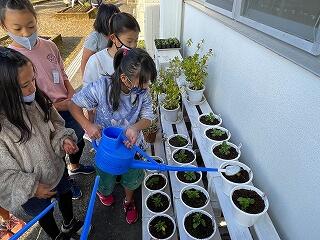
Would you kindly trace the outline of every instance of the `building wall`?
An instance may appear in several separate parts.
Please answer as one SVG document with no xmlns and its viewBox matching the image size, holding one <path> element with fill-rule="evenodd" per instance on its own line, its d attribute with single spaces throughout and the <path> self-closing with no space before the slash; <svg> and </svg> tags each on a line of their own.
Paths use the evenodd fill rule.
<svg viewBox="0 0 320 240">
<path fill-rule="evenodd" d="M 231 131 L 232 136 L 231 141 L 237 144 L 243 143 L 241 161 L 247 164 L 254 170 L 254 184 L 262 190 L 267 193 L 270 203 L 270 208 L 268 212 L 276 227 L 282 239 L 298 240 L 305 239 L 319 239 L 320 229 L 318 225 L 320 214 L 320 165 L 320 79 L 311 73 L 233 30 L 188 4 L 184 4 L 183 26 L 182 33 L 184 42 L 191 37 L 195 43 L 205 38 L 205 49 L 213 48 L 214 56 L 210 61 L 208 70 L 209 76 L 207 81 L 205 94 L 211 106 L 216 113 L 220 113 L 223 119 L 224 126 Z M 191 53 L 187 49 L 186 54 Z"/>
</svg>

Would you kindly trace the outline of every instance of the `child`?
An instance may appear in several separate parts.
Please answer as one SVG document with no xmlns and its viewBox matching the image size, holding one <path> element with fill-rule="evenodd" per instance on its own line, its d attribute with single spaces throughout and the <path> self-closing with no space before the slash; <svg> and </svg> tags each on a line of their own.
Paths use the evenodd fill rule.
<svg viewBox="0 0 320 240">
<path fill-rule="evenodd" d="M 38 87 L 50 98 L 54 105 L 66 122 L 66 127 L 74 129 L 78 139 L 78 144 L 79 152 L 69 155 L 70 162 L 69 167 L 69 175 L 82 174 L 90 174 L 94 172 L 93 166 L 83 166 L 79 162 L 85 144 L 83 138 L 84 131 L 69 113 L 67 105 L 74 93 L 73 89 L 64 70 L 63 63 L 58 49 L 52 41 L 47 40 L 37 37 L 37 23 L 36 14 L 32 5 L 28 0 L 2 0 L 0 4 L 0 18 L 2 27 L 7 31 L 9 36 L 14 40 L 9 47 L 18 51 L 29 58 L 33 63 L 37 71 L 36 79 Z M 80 194 L 74 194 L 76 198 L 81 196 L 81 191 L 76 191 Z"/>
<path fill-rule="evenodd" d="M 119 126 L 126 129 L 126 135 L 130 141 L 125 143 L 128 147 L 135 143 L 139 144 L 141 140 L 138 137 L 141 130 L 149 126 L 153 117 L 151 98 L 147 90 L 150 82 L 156 79 L 156 70 L 155 65 L 151 57 L 143 49 L 134 49 L 130 50 L 124 49 L 119 49 L 114 58 L 114 67 L 115 71 L 113 75 L 103 77 L 84 88 L 73 97 L 69 106 L 70 111 L 74 117 L 86 131 L 91 139 L 97 139 L 101 137 L 101 127 L 115 126 Z M 131 224 L 137 221 L 138 215 L 134 202 L 133 197 L 134 190 L 138 188 L 143 180 L 144 174 L 142 170 L 134 169 L 130 169 L 128 173 L 121 175 L 121 183 L 125 189 L 124 206 L 127 224 Z M 114 198 L 112 194 L 115 183 L 116 176 L 99 171 L 100 179 L 100 185 L 97 193 L 102 204 L 109 206 L 114 203 Z M 82 108 L 91 109 L 96 108 L 96 116 L 95 123 L 90 122 L 83 114 Z"/>
<path fill-rule="evenodd" d="M 114 13 L 119 13 L 120 11 L 118 7 L 112 4 L 103 4 L 99 5 L 98 11 L 93 27 L 94 27 L 94 31 L 90 33 L 90 34 L 86 39 L 84 45 L 83 54 L 82 56 L 81 67 L 80 67 L 82 75 L 83 75 L 86 64 L 90 56 L 91 56 L 95 53 L 107 48 L 108 39 L 109 33 L 109 21 L 111 17 Z"/>
<path fill-rule="evenodd" d="M 20 205 L 30 216 L 35 216 L 51 204 L 51 198 L 55 196 L 59 198 L 59 207 L 64 220 L 60 232 L 53 217 L 53 210 L 49 211 L 44 217 L 39 220 L 39 224 L 52 239 L 64 239 L 64 233 L 71 234 L 80 230 L 84 223 L 73 218 L 71 186 L 67 174 L 63 157 L 65 153 L 72 154 L 77 152 L 78 148 L 75 142 L 77 138 L 72 129 L 65 129 L 63 120 L 52 105 L 51 100 L 36 87 L 34 66 L 28 58 L 16 51 L 8 48 L 0 47 L 0 73 L 1 77 L 0 86 L 0 133 L 0 198 L 1 206 L 10 211 L 17 209 Z"/>
</svg>

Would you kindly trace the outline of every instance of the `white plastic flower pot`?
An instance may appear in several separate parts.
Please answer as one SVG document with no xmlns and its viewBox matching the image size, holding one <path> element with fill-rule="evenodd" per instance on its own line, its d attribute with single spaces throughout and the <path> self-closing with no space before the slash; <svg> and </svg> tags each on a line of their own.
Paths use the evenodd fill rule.
<svg viewBox="0 0 320 240">
<path fill-rule="evenodd" d="M 168 183 L 168 179 L 167 178 L 164 174 L 160 173 L 152 173 L 148 175 L 147 175 L 144 180 L 144 186 L 147 190 L 151 192 L 158 191 L 162 191 L 166 187 Z M 159 175 L 165 179 L 165 184 L 162 188 L 155 190 L 150 189 L 147 185 L 146 183 L 150 177 L 154 176 L 155 175 Z"/>
<path fill-rule="evenodd" d="M 222 118 L 220 116 L 213 113 L 214 117 L 219 120 L 219 123 L 216 125 L 208 125 L 204 123 L 203 124 L 200 120 L 202 116 L 205 116 L 211 113 L 204 113 L 200 115 L 199 114 L 198 121 L 200 125 L 203 130 L 207 129 L 209 127 L 217 126 L 221 126 L 222 122 Z"/>
<path fill-rule="evenodd" d="M 222 143 L 217 143 L 212 146 L 211 149 L 211 153 L 213 156 L 214 160 L 221 164 L 222 163 L 232 161 L 238 161 L 239 157 L 240 159 L 241 154 L 240 147 L 239 147 L 234 144 L 230 142 L 227 142 L 227 144 L 235 148 L 238 153 L 238 156 L 236 158 L 228 160 L 221 158 L 217 156 L 213 153 L 213 149 L 217 146 L 221 144 Z"/>
<path fill-rule="evenodd" d="M 196 103 L 200 103 L 203 97 L 203 93 L 205 90 L 205 86 L 203 89 L 199 90 L 193 90 L 189 88 L 189 85 L 188 87 L 187 85 L 186 90 L 188 97 L 188 99 L 191 103 L 196 104 Z"/>
<path fill-rule="evenodd" d="M 191 210 L 184 215 L 183 220 L 183 228 L 187 235 L 193 240 L 207 240 L 212 239 L 216 232 L 217 225 L 214 218 L 213 219 L 212 215 L 207 212 L 203 210 Z M 186 218 L 193 213 L 200 213 L 207 216 L 211 219 L 213 227 L 214 227 L 214 231 L 213 232 L 209 237 L 205 238 L 201 238 L 201 239 L 194 237 L 186 230 L 185 223 Z"/>
<path fill-rule="evenodd" d="M 204 130 L 204 136 L 206 140 L 207 146 L 210 149 L 214 144 L 218 143 L 222 143 L 224 141 L 228 141 L 230 139 L 231 135 L 230 131 L 225 128 L 224 128 L 220 126 L 211 126 L 213 127 L 209 127 Z M 207 131 L 211 129 L 218 129 L 223 131 L 227 133 L 227 139 L 220 141 L 214 140 L 208 137 L 206 134 Z"/>
<path fill-rule="evenodd" d="M 144 201 L 145 206 L 147 210 L 153 214 L 159 214 L 166 213 L 171 206 L 171 199 L 168 194 L 162 191 L 154 191 L 150 193 L 149 194 Z M 160 193 L 165 196 L 168 200 L 169 204 L 168 206 L 164 211 L 160 212 L 155 212 L 150 209 L 149 208 L 147 204 L 147 200 L 154 195 L 158 193 Z"/>
<path fill-rule="evenodd" d="M 192 164 L 193 163 L 196 161 L 196 156 L 195 152 L 191 149 L 184 147 L 180 147 L 182 148 L 177 148 L 174 150 L 173 151 L 171 155 L 173 161 L 178 165 Z M 190 162 L 186 163 L 181 163 L 177 161 L 174 157 L 175 154 L 179 151 L 181 150 L 184 150 L 189 152 L 192 153 L 193 157 L 193 158 Z"/>
<path fill-rule="evenodd" d="M 249 227 L 255 224 L 262 215 L 266 213 L 269 207 L 269 203 L 267 198 L 263 192 L 257 188 L 249 185 L 240 185 L 242 186 L 237 186 L 232 189 L 229 197 L 232 204 L 232 209 L 234 216 L 236 220 L 239 224 L 244 226 Z M 265 208 L 262 212 L 257 214 L 253 214 L 247 213 L 238 208 L 235 204 L 232 199 L 232 196 L 235 190 L 240 190 L 238 189 L 243 189 L 252 190 L 254 191 L 261 196 L 264 201 L 265 205 Z"/>
<path fill-rule="evenodd" d="M 179 105 L 176 109 L 170 110 L 169 110 L 163 107 L 163 105 L 161 105 L 162 111 L 163 109 L 162 113 L 164 114 L 164 117 L 167 121 L 172 122 L 176 122 L 178 120 L 180 107 Z"/>
<path fill-rule="evenodd" d="M 164 163 L 164 161 L 161 157 L 157 156 L 152 156 L 150 157 L 158 161 L 161 161 L 161 163 Z M 152 170 L 146 169 L 146 173 L 148 174 L 149 173 L 159 172 L 156 170 Z"/>
<path fill-rule="evenodd" d="M 189 144 L 190 146 L 190 142 L 189 139 L 186 135 L 180 134 L 174 134 L 170 136 L 169 136 L 167 140 L 169 146 L 171 151 L 172 152 L 177 149 L 180 148 L 184 148 L 188 146 Z M 170 139 L 176 136 L 179 136 L 177 135 L 181 136 L 187 140 L 188 142 L 186 145 L 178 147 L 174 146 L 170 144 Z"/>
<path fill-rule="evenodd" d="M 175 175 L 176 177 L 178 182 L 184 185 L 188 185 L 189 186 L 191 184 L 195 184 L 195 185 L 199 183 L 201 181 L 202 177 L 202 173 L 203 172 L 199 171 L 196 172 L 200 174 L 200 178 L 196 181 L 192 183 L 187 183 L 180 180 L 177 175 L 178 173 L 176 170 Z M 182 167 L 196 167 L 195 165 L 189 164 L 186 164 L 182 165 Z"/>
<path fill-rule="evenodd" d="M 219 172 L 220 175 L 222 180 L 222 188 L 224 193 L 228 196 L 229 196 L 232 189 L 237 186 L 247 185 L 251 183 L 253 178 L 253 173 L 250 168 L 246 165 L 238 161 L 229 161 L 221 164 L 220 168 L 222 169 L 223 168 L 230 165 L 235 166 L 239 166 L 241 167 L 249 173 L 249 179 L 248 181 L 243 183 L 239 183 L 231 182 L 230 180 L 226 179 L 222 173 L 223 172 Z"/>
<path fill-rule="evenodd" d="M 166 94 L 164 93 L 160 93 L 158 96 L 158 100 L 160 104 L 162 103 L 166 96 Z"/>
<path fill-rule="evenodd" d="M 202 187 L 198 185 L 194 185 L 192 184 L 187 186 L 182 189 L 181 188 L 180 195 L 180 199 L 181 201 L 184 205 L 185 206 L 190 209 L 195 210 L 203 209 L 208 205 L 210 201 L 210 197 L 208 192 Z M 192 207 L 188 205 L 183 201 L 182 196 L 184 192 L 185 191 L 190 189 L 195 189 L 200 191 L 203 192 L 207 199 L 205 205 L 201 207 L 197 208 Z"/>
<path fill-rule="evenodd" d="M 149 219 L 147 227 L 149 235 L 151 238 L 152 239 L 159 239 L 159 238 L 154 237 L 150 232 L 149 227 L 151 222 L 155 217 L 159 216 L 163 216 L 168 218 L 172 221 L 174 228 L 172 233 L 169 237 L 165 238 L 163 238 L 160 240 L 168 240 L 172 238 L 175 233 L 176 229 L 176 224 L 173 218 L 170 216 L 166 214 L 157 214 L 155 215 Z"/>
</svg>

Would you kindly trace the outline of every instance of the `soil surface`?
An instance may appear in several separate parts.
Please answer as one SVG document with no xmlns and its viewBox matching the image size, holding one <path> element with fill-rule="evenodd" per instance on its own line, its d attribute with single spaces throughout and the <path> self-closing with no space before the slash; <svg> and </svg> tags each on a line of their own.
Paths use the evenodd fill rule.
<svg viewBox="0 0 320 240">
<path fill-rule="evenodd" d="M 206 195 L 202 192 L 196 189 L 192 188 L 187 190 L 189 190 L 197 190 L 199 194 L 199 197 L 195 198 L 189 198 L 185 190 L 182 194 L 182 199 L 184 202 L 186 204 L 191 207 L 195 208 L 199 208 L 204 206 L 207 202 L 208 199 L 207 199 Z"/>
<path fill-rule="evenodd" d="M 208 115 L 204 115 L 200 117 L 200 122 L 206 125 L 217 125 L 221 122 L 219 120 L 215 118 L 213 121 L 208 121 L 206 116 Z"/>
<path fill-rule="evenodd" d="M 216 146 L 213 150 L 213 153 L 218 157 L 225 160 L 230 160 L 234 159 L 239 156 L 237 155 L 239 154 L 235 148 L 233 147 L 230 148 L 230 153 L 228 155 L 224 155 L 220 153 L 219 148 L 220 150 L 221 145 Z"/>
<path fill-rule="evenodd" d="M 158 193 L 155 194 L 150 196 L 147 200 L 147 205 L 150 210 L 157 213 L 162 212 L 167 209 L 169 205 L 169 201 L 167 197 L 164 194 Z M 160 206 L 156 204 L 155 203 L 155 198 L 157 198 L 161 199 L 160 204 L 161 202 Z"/>
<path fill-rule="evenodd" d="M 217 141 L 222 141 L 227 139 L 228 137 L 227 133 L 224 130 L 224 134 L 223 134 L 220 136 L 213 136 L 214 130 L 212 129 L 208 129 L 206 132 L 206 136 L 211 139 Z M 221 131 L 223 131 L 222 129 Z"/>
<path fill-rule="evenodd" d="M 155 174 L 156 175 L 152 175 L 146 182 L 146 185 L 149 189 L 154 190 L 158 190 L 164 187 L 166 183 L 166 181 L 161 175 Z"/>
<path fill-rule="evenodd" d="M 186 217 L 184 224 L 185 224 L 185 227 L 188 233 L 194 237 L 199 238 L 197 239 L 202 239 L 210 237 L 214 231 L 214 227 L 212 221 L 207 215 L 204 214 L 203 213 L 201 218 L 205 221 L 205 226 L 201 225 L 203 224 L 198 225 L 195 229 L 193 226 L 193 222 L 194 216 L 198 213 L 193 213 Z"/>
<path fill-rule="evenodd" d="M 187 145 L 188 144 L 188 140 L 183 137 L 179 135 L 177 136 L 176 136 L 170 139 L 169 142 L 172 146 L 179 147 L 183 147 Z"/>
<path fill-rule="evenodd" d="M 172 233 L 174 229 L 174 225 L 170 219 L 166 217 L 162 216 L 157 216 L 151 221 L 149 226 L 149 230 L 155 238 L 160 239 L 164 239 L 169 237 Z M 159 231 L 157 231 L 156 224 L 161 221 L 162 223 L 163 221 L 166 228 L 165 232 Z"/>
<path fill-rule="evenodd" d="M 178 172 L 177 175 L 178 179 L 183 182 L 186 183 L 192 183 L 197 182 L 200 178 L 201 174 L 200 176 L 200 173 L 196 172 L 192 172 L 190 173 L 194 173 L 196 178 L 196 179 L 191 180 L 187 180 L 185 175 L 187 175 L 185 174 L 189 172 Z"/>
<path fill-rule="evenodd" d="M 265 209 L 265 205 L 264 201 L 259 194 L 258 195 L 255 191 L 244 189 L 240 189 L 233 192 L 232 199 L 236 206 L 240 209 L 241 209 L 241 204 L 236 200 L 241 197 L 254 199 L 254 204 L 250 204 L 248 208 L 246 210 L 242 210 L 244 211 L 251 214 L 255 214 L 260 213 Z"/>
<path fill-rule="evenodd" d="M 176 161 L 180 163 L 189 163 L 193 161 L 194 159 L 194 154 L 191 152 L 185 149 L 181 149 L 177 151 L 173 156 Z M 179 159 L 178 158 L 179 154 L 181 154 L 181 152 L 184 152 L 185 156 L 186 154 L 186 158 L 185 160 Z"/>
</svg>

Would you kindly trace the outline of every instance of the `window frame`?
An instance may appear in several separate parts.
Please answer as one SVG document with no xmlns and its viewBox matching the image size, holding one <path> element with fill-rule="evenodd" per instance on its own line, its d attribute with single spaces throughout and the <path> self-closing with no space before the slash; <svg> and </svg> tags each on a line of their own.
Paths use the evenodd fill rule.
<svg viewBox="0 0 320 240">
<path fill-rule="evenodd" d="M 320 15 L 318 18 L 316 23 L 317 29 L 316 37 L 315 42 L 311 42 L 299 37 L 289 33 L 287 33 L 272 27 L 256 21 L 241 15 L 241 11 L 244 4 L 246 0 L 234 0 L 233 5 L 232 12 L 217 6 L 212 3 L 207 2 L 207 0 L 202 1 L 206 7 L 211 9 L 246 25 L 262 32 L 280 40 L 286 43 L 296 47 L 305 51 L 313 55 L 318 56 L 320 55 Z"/>
</svg>

